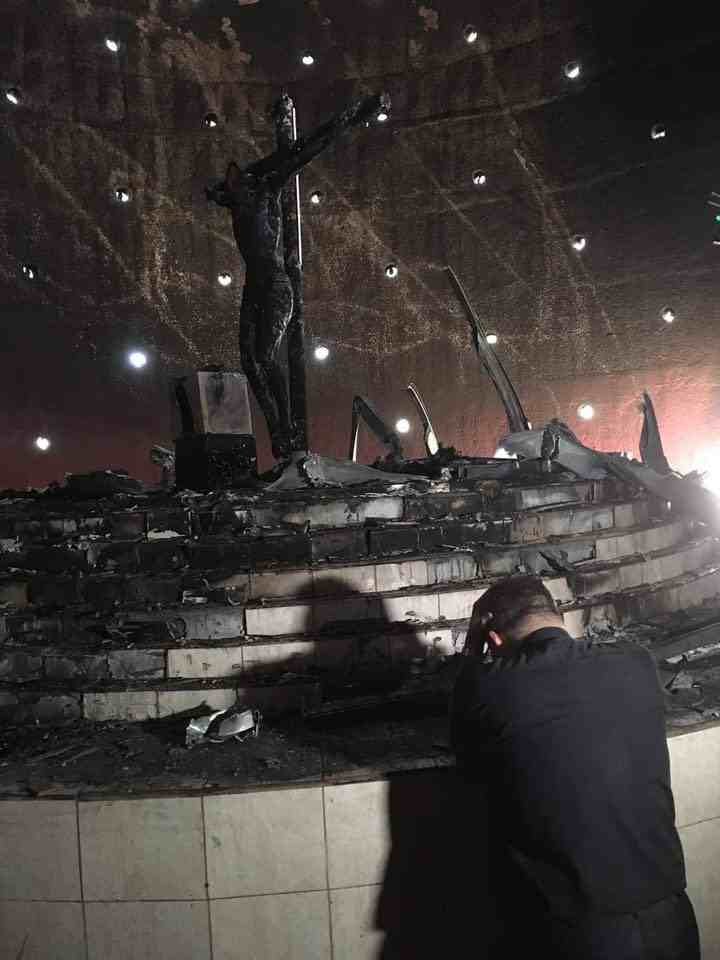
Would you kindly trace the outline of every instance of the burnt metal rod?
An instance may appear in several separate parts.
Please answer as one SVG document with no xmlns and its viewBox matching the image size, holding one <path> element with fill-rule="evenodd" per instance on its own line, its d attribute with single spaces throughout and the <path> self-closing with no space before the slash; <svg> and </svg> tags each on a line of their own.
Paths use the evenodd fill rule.
<svg viewBox="0 0 720 960">
<path fill-rule="evenodd" d="M 446 266 L 445 270 L 448 275 L 459 301 L 465 312 L 473 334 L 473 340 L 476 351 L 493 383 L 504 407 L 511 433 L 530 430 L 530 425 L 518 396 L 502 364 L 486 338 L 486 333 L 455 272 L 451 267 Z"/>
<path fill-rule="evenodd" d="M 303 268 L 299 172 L 285 184 L 282 194 L 283 238 L 285 267 L 293 289 L 293 311 L 287 334 L 289 400 L 291 428 L 291 450 L 296 451 L 308 449 L 307 424 L 307 404 L 305 354 L 305 338 L 303 304 Z M 296 109 L 292 100 L 285 95 L 277 104 L 275 110 L 276 136 L 278 147 L 289 152 L 297 139 Z"/>
</svg>

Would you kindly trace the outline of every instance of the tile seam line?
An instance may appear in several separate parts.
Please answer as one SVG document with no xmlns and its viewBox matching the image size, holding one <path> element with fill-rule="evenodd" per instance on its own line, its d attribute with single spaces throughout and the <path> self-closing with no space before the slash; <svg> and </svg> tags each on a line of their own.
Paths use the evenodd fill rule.
<svg viewBox="0 0 720 960">
<path fill-rule="evenodd" d="M 323 832 L 323 847 L 325 866 L 326 896 L 327 902 L 330 957 L 335 960 L 335 952 L 333 932 L 332 904 L 329 871 L 329 856 L 327 830 L 326 805 L 326 788 L 323 784 L 321 787 L 321 797 Z"/>
<path fill-rule="evenodd" d="M 84 953 L 85 960 L 89 960 L 89 946 L 87 925 L 86 902 L 84 894 L 84 883 L 82 859 L 82 851 L 80 827 L 80 805 L 76 798 L 74 802 L 75 814 L 78 857 L 79 883 L 80 890 Z"/>
<path fill-rule="evenodd" d="M 205 797 L 201 792 L 200 799 L 203 853 L 203 857 L 205 881 L 204 887 L 208 928 L 208 940 L 210 960 L 214 960 L 214 949 L 212 923 L 211 901 L 209 889 L 209 879 L 207 849 L 207 832 L 205 810 Z"/>
</svg>

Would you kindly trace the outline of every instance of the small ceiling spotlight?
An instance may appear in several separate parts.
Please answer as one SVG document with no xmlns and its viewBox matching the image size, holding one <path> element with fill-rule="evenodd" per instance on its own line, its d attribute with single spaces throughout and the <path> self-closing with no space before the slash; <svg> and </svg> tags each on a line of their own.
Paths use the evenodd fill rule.
<svg viewBox="0 0 720 960">
<path fill-rule="evenodd" d="M 592 404 L 586 402 L 579 405 L 577 409 L 577 413 L 580 418 L 584 420 L 590 420 L 594 418 L 595 414 L 595 410 Z"/>
<path fill-rule="evenodd" d="M 216 112 L 208 112 L 204 117 L 202 123 L 204 127 L 211 128 L 216 128 L 219 124 L 219 118 Z"/>
<path fill-rule="evenodd" d="M 720 230 L 719 230 L 714 233 L 712 242 L 714 244 L 712 245 L 716 245 L 720 246 Z"/>
<path fill-rule="evenodd" d="M 485 174 L 480 170 L 476 170 L 472 175 L 472 181 L 475 186 L 484 186 L 487 182 L 487 178 Z"/>
<path fill-rule="evenodd" d="M 395 428 L 397 432 L 403 434 L 407 434 L 410 430 L 411 425 L 409 421 L 405 418 L 401 418 L 396 421 Z"/>
<path fill-rule="evenodd" d="M 650 134 L 652 140 L 658 140 L 666 137 L 667 131 L 664 125 L 658 123 L 652 126 Z"/>
<path fill-rule="evenodd" d="M 323 195 L 321 191 L 317 190 L 310 193 L 310 200 L 311 204 L 315 205 L 319 205 L 323 199 Z"/>
<path fill-rule="evenodd" d="M 40 451 L 45 452 L 49 449 L 51 445 L 51 441 L 46 437 L 41 435 L 35 438 L 34 442 L 34 446 Z"/>
<path fill-rule="evenodd" d="M 115 190 L 114 196 L 118 203 L 128 203 L 131 198 L 131 193 L 127 187 L 120 187 Z"/>
<path fill-rule="evenodd" d="M 387 122 L 389 119 L 389 113 L 383 109 L 378 113 L 376 118 L 378 122 L 383 123 Z"/>
<path fill-rule="evenodd" d="M 23 276 L 28 280 L 33 281 L 37 276 L 37 271 L 36 267 L 30 264 L 23 264 L 21 268 Z"/>
<path fill-rule="evenodd" d="M 315 59 L 313 55 L 309 52 L 304 52 L 301 57 L 301 63 L 305 66 L 311 66 L 315 63 Z"/>
<path fill-rule="evenodd" d="M 587 239 L 584 235 L 577 234 L 572 237 L 571 242 L 572 248 L 578 252 L 582 252 L 585 248 L 587 244 Z"/>
<path fill-rule="evenodd" d="M 221 272 L 217 277 L 218 283 L 224 287 L 228 287 L 232 282 L 232 277 L 230 273 L 226 272 Z"/>
<path fill-rule="evenodd" d="M 675 315 L 673 310 L 669 307 L 664 307 L 661 312 L 661 316 L 664 321 L 669 324 L 673 323 L 675 319 Z"/>
<path fill-rule="evenodd" d="M 469 44 L 474 44 L 478 39 L 479 34 L 477 28 L 472 25 L 467 25 L 464 30 L 463 34 L 465 41 Z"/>
<path fill-rule="evenodd" d="M 486 335 L 486 342 L 491 345 L 497 344 L 498 340 L 498 336 L 493 333 Z"/>
<path fill-rule="evenodd" d="M 386 266 L 385 271 L 385 276 L 390 279 L 394 279 L 398 276 L 399 270 L 395 263 L 391 263 Z"/>
<path fill-rule="evenodd" d="M 327 346 L 323 345 L 318 345 L 314 351 L 314 356 L 317 361 L 323 362 L 329 358 L 330 352 Z"/>
<path fill-rule="evenodd" d="M 564 65 L 564 73 L 567 78 L 573 80 L 580 77 L 582 70 L 580 62 L 576 61 L 570 61 Z"/>
<path fill-rule="evenodd" d="M 8 88 L 5 92 L 5 97 L 7 101 L 14 105 L 19 105 L 22 99 L 21 91 L 17 88 L 13 87 L 14 88 Z"/>
<path fill-rule="evenodd" d="M 118 41 L 112 38 L 105 38 L 105 45 L 108 50 L 113 53 L 117 53 L 120 49 L 120 45 Z"/>
<path fill-rule="evenodd" d="M 147 355 L 144 351 L 138 350 L 129 351 L 127 359 L 130 365 L 137 370 L 143 369 L 147 365 L 148 359 Z"/>
</svg>

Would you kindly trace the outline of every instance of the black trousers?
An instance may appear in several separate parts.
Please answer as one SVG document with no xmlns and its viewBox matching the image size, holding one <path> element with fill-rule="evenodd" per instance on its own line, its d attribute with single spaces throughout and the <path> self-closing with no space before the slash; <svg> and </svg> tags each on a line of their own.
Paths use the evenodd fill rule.
<svg viewBox="0 0 720 960">
<path fill-rule="evenodd" d="M 551 949 L 550 955 L 557 960 L 700 960 L 699 936 L 693 908 L 686 894 L 682 892 L 634 914 L 618 915 L 595 915 L 571 919 L 547 918 L 547 941 Z"/>
</svg>

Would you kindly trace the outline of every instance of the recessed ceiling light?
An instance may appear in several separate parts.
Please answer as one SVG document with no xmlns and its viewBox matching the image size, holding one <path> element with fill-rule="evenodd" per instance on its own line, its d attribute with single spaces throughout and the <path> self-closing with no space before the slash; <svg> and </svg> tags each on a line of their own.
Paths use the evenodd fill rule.
<svg viewBox="0 0 720 960">
<path fill-rule="evenodd" d="M 208 112 L 204 117 L 202 122 L 204 127 L 212 128 L 217 127 L 219 123 L 219 118 L 217 114 L 213 112 Z"/>
<path fill-rule="evenodd" d="M 322 201 L 323 195 L 321 191 L 315 190 L 310 195 L 310 202 L 315 205 L 319 205 Z"/>
<path fill-rule="evenodd" d="M 473 173 L 472 178 L 473 184 L 477 186 L 484 186 L 487 181 L 487 177 L 481 170 L 477 170 Z"/>
<path fill-rule="evenodd" d="M 123 203 L 128 203 L 131 198 L 131 193 L 127 187 L 120 187 L 115 190 L 115 198 L 118 202 Z"/>
<path fill-rule="evenodd" d="M 389 117 L 388 112 L 383 108 L 377 115 L 377 121 L 383 123 L 388 121 Z"/>
<path fill-rule="evenodd" d="M 464 34 L 463 34 L 465 41 L 469 44 L 474 44 L 477 40 L 479 35 L 476 27 L 472 25 L 467 25 L 464 30 Z"/>
<path fill-rule="evenodd" d="M 498 340 L 498 336 L 493 333 L 486 335 L 486 342 L 491 345 L 497 344 Z"/>
<path fill-rule="evenodd" d="M 328 347 L 324 345 L 320 345 L 315 348 L 314 354 L 315 359 L 321 362 L 327 360 L 330 354 Z"/>
<path fill-rule="evenodd" d="M 221 286 L 225 287 L 229 286 L 232 282 L 232 277 L 230 273 L 226 272 L 221 272 L 217 277 L 218 282 Z"/>
<path fill-rule="evenodd" d="M 148 361 L 147 355 L 144 351 L 138 350 L 134 350 L 128 353 L 128 361 L 132 367 L 139 370 L 145 367 Z"/>
<path fill-rule="evenodd" d="M 5 93 L 5 97 L 10 103 L 14 105 L 18 105 L 21 101 L 22 97 L 20 90 L 14 87 L 6 90 Z"/>
<path fill-rule="evenodd" d="M 584 420 L 591 420 L 595 415 L 595 410 L 592 404 L 585 402 L 578 406 L 577 411 L 578 416 Z"/>
<path fill-rule="evenodd" d="M 576 61 L 571 61 L 565 64 L 564 69 L 565 76 L 569 79 L 577 79 L 581 74 L 582 70 L 580 62 Z"/>
<path fill-rule="evenodd" d="M 313 55 L 309 52 L 305 52 L 301 57 L 301 61 L 303 65 L 307 66 L 311 66 L 315 63 L 315 59 Z"/>
<path fill-rule="evenodd" d="M 669 324 L 674 322 L 675 318 L 674 311 L 669 307 L 664 307 L 661 312 L 661 316 L 664 321 Z"/>
<path fill-rule="evenodd" d="M 398 433 L 405 434 L 410 431 L 410 422 L 405 418 L 401 418 L 396 421 L 395 428 Z"/>
<path fill-rule="evenodd" d="M 41 435 L 35 438 L 34 443 L 35 447 L 40 451 L 45 452 L 49 449 L 51 445 L 51 441 L 46 437 Z"/>
<path fill-rule="evenodd" d="M 36 267 L 30 264 L 23 264 L 21 269 L 24 277 L 28 280 L 34 280 L 37 275 L 37 271 Z"/>
<path fill-rule="evenodd" d="M 106 48 L 111 52 L 116 53 L 119 51 L 120 45 L 118 41 L 112 38 L 105 38 L 105 44 Z"/>
<path fill-rule="evenodd" d="M 667 132 L 665 127 L 661 124 L 655 124 L 651 129 L 651 139 L 656 140 L 661 139 L 665 137 Z"/>
<path fill-rule="evenodd" d="M 573 248 L 578 252 L 580 252 L 584 250 L 587 244 L 587 239 L 584 235 L 577 234 L 572 237 L 571 242 Z"/>
<path fill-rule="evenodd" d="M 385 275 L 387 278 L 394 279 L 398 276 L 399 271 L 397 265 L 393 263 L 386 265 L 385 271 Z"/>
</svg>

